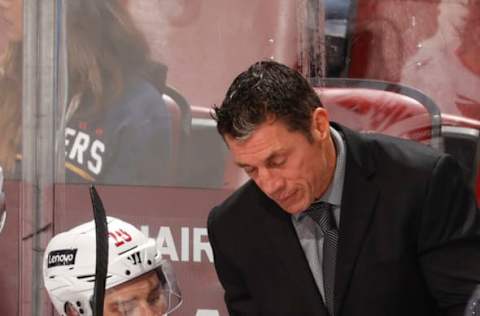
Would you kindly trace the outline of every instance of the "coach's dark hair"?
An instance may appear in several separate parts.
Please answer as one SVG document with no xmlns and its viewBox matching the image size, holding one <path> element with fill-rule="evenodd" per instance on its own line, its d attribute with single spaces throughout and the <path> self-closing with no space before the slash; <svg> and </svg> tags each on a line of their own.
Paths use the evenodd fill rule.
<svg viewBox="0 0 480 316">
<path fill-rule="evenodd" d="M 271 118 L 283 121 L 289 130 L 302 132 L 311 141 L 310 129 L 312 112 L 318 107 L 322 106 L 319 97 L 304 77 L 296 71 L 282 64 L 272 61 L 261 61 L 254 64 L 235 78 L 228 90 L 220 107 L 214 106 L 213 118 L 217 121 L 217 129 L 221 136 L 229 135 L 239 139 L 248 137 L 256 127 Z"/>
</svg>

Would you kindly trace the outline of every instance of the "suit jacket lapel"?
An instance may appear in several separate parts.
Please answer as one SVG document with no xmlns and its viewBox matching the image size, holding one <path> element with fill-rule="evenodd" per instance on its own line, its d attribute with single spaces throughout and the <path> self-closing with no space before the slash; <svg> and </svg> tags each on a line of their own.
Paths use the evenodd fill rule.
<svg viewBox="0 0 480 316">
<path fill-rule="evenodd" d="M 375 162 L 372 155 L 373 151 L 367 147 L 370 145 L 360 139 L 358 135 L 340 126 L 333 124 L 336 129 L 341 131 L 344 137 L 346 144 L 347 151 L 345 177 L 342 199 L 338 246 L 337 251 L 337 260 L 335 284 L 335 307 L 336 315 L 340 315 L 340 310 L 346 295 L 351 279 L 356 262 L 370 224 L 379 192 L 379 188 L 374 182 L 375 166 Z"/>
<path fill-rule="evenodd" d="M 309 307 L 314 315 L 326 316 L 328 315 L 310 269 L 302 248 L 300 244 L 289 215 L 273 202 L 265 200 L 266 205 L 266 214 L 264 224 L 267 237 L 271 243 L 272 247 L 278 255 L 273 262 L 278 262 L 283 265 L 285 272 L 285 282 L 291 288 L 288 290 L 301 294 L 310 305 Z M 287 283 L 288 277 L 292 281 Z"/>
</svg>

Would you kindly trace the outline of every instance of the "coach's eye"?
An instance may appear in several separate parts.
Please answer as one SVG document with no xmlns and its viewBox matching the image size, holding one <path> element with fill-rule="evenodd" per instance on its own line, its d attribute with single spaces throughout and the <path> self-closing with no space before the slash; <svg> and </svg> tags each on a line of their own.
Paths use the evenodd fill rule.
<svg viewBox="0 0 480 316">
<path fill-rule="evenodd" d="M 279 167 L 285 164 L 286 160 L 286 158 L 284 157 L 279 157 L 275 159 L 274 159 L 269 162 L 269 167 Z"/>
</svg>

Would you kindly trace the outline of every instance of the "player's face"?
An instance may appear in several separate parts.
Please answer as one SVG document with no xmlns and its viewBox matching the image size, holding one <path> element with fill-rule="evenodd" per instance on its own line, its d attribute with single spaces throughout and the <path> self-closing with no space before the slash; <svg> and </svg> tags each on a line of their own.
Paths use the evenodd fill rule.
<svg viewBox="0 0 480 316">
<path fill-rule="evenodd" d="M 6 34 L 9 40 L 15 42 L 22 40 L 23 32 L 23 21 L 22 17 L 23 1 L 21 0 L 0 0 L 0 18 L 6 22 L 7 26 Z"/>
<path fill-rule="evenodd" d="M 105 297 L 104 312 L 104 316 L 151 316 L 164 315 L 168 307 L 168 298 L 164 295 L 161 283 L 156 272 L 152 272 L 108 290 Z"/>
<path fill-rule="evenodd" d="M 324 193 L 330 183 L 335 166 L 335 150 L 330 134 L 327 112 L 322 108 L 317 108 L 313 114 L 311 130 L 313 141 L 309 141 L 303 133 L 289 131 L 284 123 L 278 120 L 270 120 L 258 126 L 252 134 L 246 140 L 238 140 L 226 135 L 225 140 L 236 162 L 260 188 L 268 196 L 287 212 L 293 214 L 305 210 L 313 201 Z"/>
</svg>

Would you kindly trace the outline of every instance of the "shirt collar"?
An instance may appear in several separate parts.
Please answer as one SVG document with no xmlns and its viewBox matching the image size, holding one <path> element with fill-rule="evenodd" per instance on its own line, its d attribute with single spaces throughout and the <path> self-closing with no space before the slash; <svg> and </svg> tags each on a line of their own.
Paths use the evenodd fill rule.
<svg viewBox="0 0 480 316">
<path fill-rule="evenodd" d="M 341 202 L 344 175 L 345 167 L 345 159 L 346 155 L 345 150 L 345 145 L 340 133 L 330 126 L 330 130 L 332 137 L 336 150 L 336 167 L 334 173 L 333 178 L 326 191 L 318 201 L 322 201 L 327 202 L 336 206 L 340 206 Z"/>
</svg>

